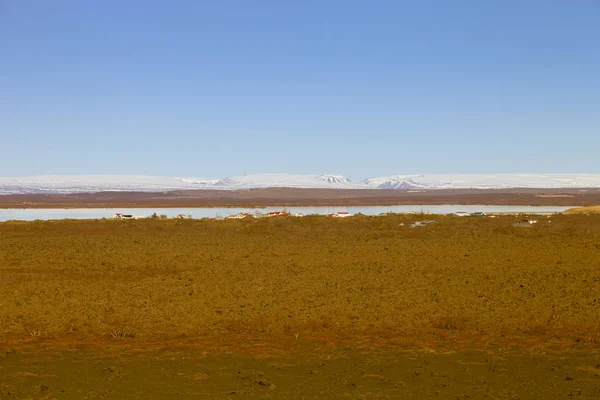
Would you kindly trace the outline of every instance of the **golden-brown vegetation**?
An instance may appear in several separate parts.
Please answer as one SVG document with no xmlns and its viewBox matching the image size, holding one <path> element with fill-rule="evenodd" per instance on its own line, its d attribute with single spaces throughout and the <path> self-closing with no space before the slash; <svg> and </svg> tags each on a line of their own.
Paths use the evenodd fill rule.
<svg viewBox="0 0 600 400">
<path fill-rule="evenodd" d="M 253 219 L 218 221 L 194 220 L 116 220 L 8 222 L 0 224 L 0 333 L 5 337 L 41 336 L 50 337 L 83 336 L 87 337 L 174 338 L 184 335 L 208 335 L 232 332 L 268 334 L 340 333 L 370 333 L 388 337 L 433 335 L 446 337 L 461 336 L 565 338 L 600 343 L 600 216 L 554 216 L 528 228 L 513 227 L 514 215 L 494 219 L 433 216 L 439 223 L 411 229 L 407 224 L 424 217 L 415 215 L 392 215 L 383 217 L 359 216 L 342 220 L 322 217 Z"/>
<path fill-rule="evenodd" d="M 599 214 L 600 212 L 600 206 L 589 206 L 585 207 L 582 207 L 572 208 L 565 211 L 566 214 Z"/>
</svg>

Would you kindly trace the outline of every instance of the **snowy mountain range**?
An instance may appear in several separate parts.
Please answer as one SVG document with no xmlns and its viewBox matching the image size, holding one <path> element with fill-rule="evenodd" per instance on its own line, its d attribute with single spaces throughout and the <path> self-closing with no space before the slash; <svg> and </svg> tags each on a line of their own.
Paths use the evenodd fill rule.
<svg viewBox="0 0 600 400">
<path fill-rule="evenodd" d="M 596 188 L 600 187 L 600 174 L 538 174 L 520 173 L 518 174 L 434 174 L 412 175 L 399 175 L 387 177 L 379 177 L 367 179 L 361 182 L 371 187 L 382 189 L 430 190 L 432 189 L 496 189 L 519 188 Z"/>
<path fill-rule="evenodd" d="M 195 190 L 202 189 L 225 190 L 277 187 L 306 188 L 373 189 L 423 190 L 440 189 L 495 189 L 518 188 L 600 188 L 600 174 L 440 174 L 400 175 L 369 178 L 355 183 L 341 175 L 301 175 L 280 173 L 282 174 L 260 174 L 235 176 L 218 179 L 211 179 L 187 177 L 137 176 L 129 175 L 71 175 L 12 177 L 0 177 L 0 194 L 69 193 L 91 193 L 103 191 L 131 191 L 160 192 L 176 190 Z"/>
</svg>

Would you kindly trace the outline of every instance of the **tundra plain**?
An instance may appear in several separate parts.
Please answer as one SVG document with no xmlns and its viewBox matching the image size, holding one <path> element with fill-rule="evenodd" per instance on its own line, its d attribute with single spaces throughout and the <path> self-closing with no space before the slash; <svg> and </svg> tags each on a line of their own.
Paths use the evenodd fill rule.
<svg viewBox="0 0 600 400">
<path fill-rule="evenodd" d="M 588 206 L 600 204 L 600 189 L 596 188 L 529 189 L 525 188 L 501 189 L 459 189 L 425 190 L 351 189 L 266 188 L 237 190 L 184 190 L 160 192 L 111 191 L 94 193 L 50 194 L 8 194 L 0 196 L 0 208 L 144 208 L 148 207 L 161 208 L 194 207 L 258 207 L 275 206 L 280 207 L 303 206 L 351 206 L 434 205 L 454 204 L 471 205 L 520 205 L 543 206 Z"/>
<path fill-rule="evenodd" d="M 391 215 L 375 217 L 357 216 L 341 219 L 320 217 L 225 220 L 73 220 L 0 223 L 0 398 L 124 398 L 169 398 L 176 392 L 183 398 L 465 398 L 598 398 L 600 387 L 600 215 L 558 215 L 536 218 L 539 222 L 526 227 L 511 226 L 525 217 L 465 218 L 451 216 Z M 438 222 L 410 229 L 412 222 L 431 218 Z"/>
</svg>

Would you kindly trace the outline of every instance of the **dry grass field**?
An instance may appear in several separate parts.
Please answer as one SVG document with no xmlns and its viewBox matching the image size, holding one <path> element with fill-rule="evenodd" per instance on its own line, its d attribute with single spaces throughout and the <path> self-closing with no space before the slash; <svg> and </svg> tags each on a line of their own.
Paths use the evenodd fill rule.
<svg viewBox="0 0 600 400">
<path fill-rule="evenodd" d="M 565 211 L 565 213 L 570 214 L 600 214 L 600 206 L 586 206 L 588 207 L 583 207 L 573 208 Z"/>
<path fill-rule="evenodd" d="M 73 220 L 0 223 L 0 399 L 173 398 L 329 398 L 391 399 L 395 398 L 598 399 L 600 387 L 600 216 L 562 215 L 537 218 L 539 223 L 520 228 L 511 225 L 524 217 L 474 218 L 413 215 L 391 215 L 382 217 L 359 216 L 342 219 L 320 217 L 225 220 Z M 435 219 L 438 223 L 412 228 L 408 224 L 421 219 Z"/>
<path fill-rule="evenodd" d="M 37 336 L 50 338 L 132 336 L 138 339 L 169 339 L 188 336 L 239 334 L 284 335 L 370 335 L 382 338 L 468 338 L 473 341 L 506 338 L 567 339 L 600 344 L 600 216 L 554 216 L 528 228 L 510 226 L 519 219 L 511 216 L 489 219 L 389 215 L 385 217 L 355 217 L 342 220 L 318 217 L 215 221 L 196 220 L 74 221 L 9 222 L 0 224 L 0 333 L 6 338 Z M 440 223 L 409 229 L 411 221 L 432 217 Z"/>
</svg>

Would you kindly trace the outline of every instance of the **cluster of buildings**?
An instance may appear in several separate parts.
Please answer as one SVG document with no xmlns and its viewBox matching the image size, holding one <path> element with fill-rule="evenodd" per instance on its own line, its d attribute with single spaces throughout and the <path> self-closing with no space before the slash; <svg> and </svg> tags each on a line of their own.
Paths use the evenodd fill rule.
<svg viewBox="0 0 600 400">
<path fill-rule="evenodd" d="M 218 219 L 233 219 L 256 218 L 283 217 L 301 217 L 305 216 L 301 213 L 290 213 L 286 211 L 272 211 L 265 214 L 255 214 L 243 212 L 241 213 L 228 215 L 227 217 L 215 218 L 210 218 L 211 220 Z M 136 216 L 129 214 L 117 213 L 113 215 L 113 219 L 136 219 L 147 218 L 142 216 Z M 341 211 L 329 214 L 328 215 L 329 217 L 340 218 L 348 217 L 352 215 L 348 212 Z M 185 219 L 192 218 L 191 216 L 187 216 L 183 214 L 180 214 L 175 217 L 177 219 Z"/>
<path fill-rule="evenodd" d="M 210 218 L 211 220 L 220 219 L 233 219 L 256 218 L 283 217 L 303 217 L 303 213 L 295 213 L 293 214 L 286 211 L 272 211 L 265 214 L 261 213 L 254 214 L 245 212 L 229 215 L 225 217 Z M 461 217 L 481 217 L 496 218 L 496 215 L 492 213 L 476 212 L 471 213 L 463 211 L 459 211 L 450 215 Z M 120 213 L 113 214 L 113 219 L 141 219 L 146 217 Z M 341 211 L 332 213 L 326 215 L 335 218 L 343 218 L 352 216 L 354 214 L 344 211 Z M 426 225 L 430 223 L 435 223 L 435 221 L 421 221 L 414 226 L 419 226 Z M 181 219 L 193 218 L 189 215 L 179 214 L 174 218 Z M 525 220 L 520 223 L 530 225 L 538 222 L 536 220 Z M 167 216 L 161 216 L 161 218 L 165 218 Z"/>
<path fill-rule="evenodd" d="M 299 213 L 293 214 L 283 211 L 274 211 L 264 214 L 260 214 L 242 213 L 230 215 L 225 218 L 228 219 L 233 219 L 254 218 L 258 218 L 279 217 L 285 217 L 289 216 L 298 217 L 303 217 L 303 214 Z"/>
<path fill-rule="evenodd" d="M 476 212 L 471 213 L 463 211 L 458 211 L 453 214 L 453 215 L 461 217 L 495 217 L 497 216 L 492 213 Z"/>
<path fill-rule="evenodd" d="M 297 213 L 293 214 L 285 211 L 273 211 L 265 214 L 260 214 L 242 213 L 230 215 L 225 218 L 228 219 L 232 219 L 255 218 L 283 217 L 289 217 L 287 216 L 296 217 L 301 217 L 305 216 L 301 213 Z M 341 218 L 353 216 L 349 212 L 341 211 L 338 212 L 327 214 L 327 216 L 337 218 Z"/>
<path fill-rule="evenodd" d="M 292 216 L 293 217 L 301 217 L 305 216 L 301 213 L 297 213 L 293 214 L 283 211 L 273 211 L 266 214 L 258 214 L 242 213 L 230 215 L 225 219 L 241 219 L 249 217 L 251 218 L 280 217 Z M 341 211 L 338 212 L 327 214 L 327 216 L 337 218 L 341 218 L 353 216 L 348 212 Z"/>
<path fill-rule="evenodd" d="M 129 214 L 128 214 L 117 213 L 113 215 L 113 219 L 138 219 L 147 218 L 142 216 L 137 216 Z"/>
</svg>

